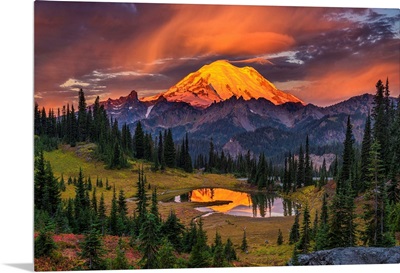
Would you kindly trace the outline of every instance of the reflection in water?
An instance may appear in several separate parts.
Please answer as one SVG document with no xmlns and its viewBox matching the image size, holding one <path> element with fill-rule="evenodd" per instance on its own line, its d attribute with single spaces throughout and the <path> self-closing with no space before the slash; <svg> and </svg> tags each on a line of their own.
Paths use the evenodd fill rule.
<svg viewBox="0 0 400 273">
<path fill-rule="evenodd" d="M 211 204 L 196 208 L 203 212 L 219 212 L 236 216 L 259 217 L 290 216 L 294 214 L 294 202 L 280 198 L 275 195 L 260 192 L 254 193 L 249 193 L 241 192 L 218 188 L 201 188 L 175 197 L 175 202 L 203 202 L 201 203 L 209 202 L 226 201 L 222 204 L 216 204 L 218 205 Z"/>
</svg>

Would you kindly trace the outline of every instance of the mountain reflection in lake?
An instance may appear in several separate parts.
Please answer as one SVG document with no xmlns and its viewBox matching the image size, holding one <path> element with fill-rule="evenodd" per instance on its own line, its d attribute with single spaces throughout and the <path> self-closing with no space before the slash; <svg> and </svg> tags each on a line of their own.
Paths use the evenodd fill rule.
<svg viewBox="0 0 400 273">
<path fill-rule="evenodd" d="M 204 207 L 200 204 L 196 209 L 205 212 L 218 212 L 231 215 L 253 217 L 264 217 L 289 216 L 294 215 L 295 208 L 295 204 L 291 201 L 280 198 L 273 194 L 269 194 L 261 192 L 250 193 L 235 191 L 219 188 L 200 188 L 181 195 L 174 198 L 174 202 L 189 202 L 204 203 Z"/>
</svg>

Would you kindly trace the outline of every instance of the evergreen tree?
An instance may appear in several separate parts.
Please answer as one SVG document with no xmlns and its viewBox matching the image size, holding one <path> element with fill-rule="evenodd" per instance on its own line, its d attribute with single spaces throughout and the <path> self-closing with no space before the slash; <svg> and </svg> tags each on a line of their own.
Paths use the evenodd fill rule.
<svg viewBox="0 0 400 273">
<path fill-rule="evenodd" d="M 113 235 L 119 235 L 118 222 L 118 208 L 116 194 L 116 190 L 114 185 L 113 190 L 113 195 L 111 203 L 111 209 L 109 219 L 109 226 L 110 234 Z"/>
<path fill-rule="evenodd" d="M 289 243 L 292 244 L 297 243 L 300 238 L 299 223 L 299 213 L 296 213 L 295 218 L 294 225 L 293 223 L 292 227 L 290 231 L 289 238 Z"/>
<path fill-rule="evenodd" d="M 313 176 L 312 163 L 310 159 L 309 148 L 309 138 L 307 134 L 306 141 L 305 151 L 304 168 L 304 173 L 305 178 L 304 180 L 305 186 L 308 186 L 313 184 Z"/>
<path fill-rule="evenodd" d="M 121 144 L 123 152 L 128 155 L 133 155 L 132 136 L 129 128 L 127 124 L 126 123 L 122 126 L 121 131 Z"/>
<path fill-rule="evenodd" d="M 149 161 L 153 160 L 152 159 L 153 153 L 153 142 L 152 138 L 150 134 L 146 133 L 144 139 L 144 159 L 145 159 Z"/>
<path fill-rule="evenodd" d="M 324 193 L 323 198 L 321 210 L 320 221 L 321 224 L 328 224 L 328 208 L 327 199 L 327 195 L 328 194 Z"/>
<path fill-rule="evenodd" d="M 229 263 L 234 260 L 237 260 L 237 255 L 232 242 L 230 238 L 228 238 L 224 248 L 224 256 L 227 262 Z"/>
<path fill-rule="evenodd" d="M 246 230 L 244 229 L 242 241 L 241 246 L 241 250 L 247 253 L 248 249 L 248 246 L 246 234 Z"/>
<path fill-rule="evenodd" d="M 371 129 L 371 121 L 369 113 L 368 114 L 365 124 L 364 134 L 362 142 L 361 153 L 361 174 L 360 181 L 361 179 L 360 191 L 363 192 L 369 187 L 368 182 L 368 168 L 370 164 L 369 165 L 370 151 L 372 142 Z"/>
<path fill-rule="evenodd" d="M 76 145 L 76 141 L 78 140 L 78 136 L 77 129 L 78 129 L 77 120 L 76 118 L 74 106 L 72 105 L 70 114 L 68 115 L 70 116 L 69 119 L 70 120 L 69 127 L 69 135 L 70 133 L 69 139 L 69 143 L 71 147 L 75 147 Z"/>
<path fill-rule="evenodd" d="M 112 265 L 110 269 L 115 270 L 129 269 L 130 266 L 129 265 L 127 258 L 125 254 L 125 250 L 123 244 L 122 238 L 120 237 L 118 241 L 118 244 L 116 248 L 116 256 L 111 262 Z"/>
<path fill-rule="evenodd" d="M 34 256 L 35 258 L 39 258 L 45 256 L 50 257 L 57 248 L 57 247 L 54 241 L 53 236 L 52 227 L 48 225 L 46 226 L 40 230 L 39 234 L 35 240 L 34 247 Z"/>
<path fill-rule="evenodd" d="M 151 212 L 157 219 L 161 219 L 161 217 L 158 210 L 157 190 L 157 189 L 155 186 L 152 193 L 151 202 L 150 214 Z"/>
<path fill-rule="evenodd" d="M 119 193 L 118 200 L 117 208 L 118 212 L 117 229 L 119 233 L 117 234 L 122 235 L 123 235 L 127 233 L 128 231 L 128 212 L 125 195 L 123 190 L 121 189 Z"/>
<path fill-rule="evenodd" d="M 45 211 L 51 216 L 53 216 L 61 202 L 61 195 L 60 188 L 59 184 L 52 171 L 50 162 L 44 160 L 43 150 L 41 151 L 35 161 L 34 180 L 34 204 L 36 209 Z"/>
<path fill-rule="evenodd" d="M 384 173 L 385 171 L 382 159 L 380 157 L 380 143 L 375 139 L 371 146 L 368 172 L 370 180 L 370 187 L 365 195 L 366 202 L 364 206 L 364 213 L 363 218 L 366 223 L 365 229 L 363 233 L 363 239 L 364 243 L 370 246 L 378 246 L 380 247 L 393 246 L 395 241 L 393 235 L 389 232 L 388 223 L 388 210 Z"/>
<path fill-rule="evenodd" d="M 222 267 L 224 264 L 224 248 L 220 234 L 217 231 L 216 233 L 213 248 L 213 253 L 212 266 L 215 267 Z"/>
<path fill-rule="evenodd" d="M 394 120 L 391 127 L 391 137 L 392 135 L 391 144 L 392 149 L 391 152 L 391 161 L 390 172 L 389 176 L 390 180 L 387 191 L 388 193 L 388 197 L 389 203 L 394 206 L 400 203 L 400 163 L 399 165 L 400 159 L 400 94 L 397 103 L 397 108 L 395 114 Z"/>
<path fill-rule="evenodd" d="M 127 218 L 128 213 L 128 209 L 127 207 L 125 195 L 123 189 L 121 189 L 119 193 L 118 200 L 118 212 L 120 217 L 124 219 Z"/>
<path fill-rule="evenodd" d="M 105 232 L 105 229 L 107 217 L 106 214 L 106 209 L 104 199 L 104 195 L 102 192 L 99 204 L 98 213 L 98 218 L 101 230 L 101 232 L 104 236 Z"/>
<path fill-rule="evenodd" d="M 87 123 L 87 117 L 86 102 L 83 90 L 81 88 L 78 95 L 79 99 L 78 108 L 78 134 L 78 140 L 81 141 L 85 141 L 87 137 L 88 132 Z"/>
<path fill-rule="evenodd" d="M 281 229 L 278 230 L 277 245 L 282 245 L 283 243 L 283 235 L 281 231 Z"/>
<path fill-rule="evenodd" d="M 80 167 L 78 178 L 75 187 L 75 197 L 74 204 L 75 220 L 77 225 L 76 228 L 77 228 L 76 232 L 85 232 L 90 225 L 91 219 L 89 215 L 90 211 L 90 201 L 86 194 L 86 190 L 83 173 Z"/>
<path fill-rule="evenodd" d="M 374 107 L 372 112 L 372 116 L 374 119 L 373 135 L 376 140 L 380 143 L 380 148 L 379 152 L 384 163 L 385 175 L 388 173 L 389 164 L 391 159 L 389 156 L 389 146 L 388 139 L 389 141 L 388 120 L 389 118 L 387 113 L 389 96 L 389 91 L 387 88 L 387 96 L 385 96 L 385 87 L 380 79 L 377 81 L 376 88 L 376 93 L 374 97 Z"/>
<path fill-rule="evenodd" d="M 155 146 L 153 150 L 152 160 L 153 164 L 152 165 L 151 170 L 154 172 L 158 171 L 160 168 L 160 163 L 158 157 L 158 148 L 159 147 Z M 156 146 L 157 144 L 157 136 L 155 139 L 155 144 Z"/>
<path fill-rule="evenodd" d="M 320 219 L 318 228 L 316 232 L 315 241 L 315 246 L 314 250 L 318 251 L 319 250 L 327 249 L 329 245 L 329 241 L 328 234 L 329 230 L 328 215 L 328 207 L 326 197 L 327 199 L 327 195 L 326 192 L 323 196 L 323 203 L 322 203 Z"/>
<path fill-rule="evenodd" d="M 165 238 L 162 239 L 161 245 L 158 251 L 158 256 L 160 268 L 173 268 L 175 267 L 177 263 L 177 259 L 174 253 L 174 248 L 170 241 Z"/>
<path fill-rule="evenodd" d="M 109 160 L 108 168 L 113 169 L 119 169 L 123 168 L 127 166 L 127 161 L 125 157 L 124 156 L 123 152 L 119 143 L 117 139 L 116 141 L 115 139 L 113 147 L 113 152 L 111 152 Z"/>
<path fill-rule="evenodd" d="M 164 150 L 163 137 L 161 131 L 159 133 L 158 145 L 158 149 L 157 153 L 158 157 L 158 161 L 160 162 L 160 169 L 163 170 L 165 169 L 165 163 Z"/>
<path fill-rule="evenodd" d="M 191 220 L 189 229 L 185 230 L 184 232 L 182 241 L 183 245 L 183 250 L 184 252 L 189 253 L 191 252 L 194 245 L 195 245 L 197 234 L 197 228 L 195 223 L 194 222 L 193 220 L 192 222 Z"/>
<path fill-rule="evenodd" d="M 89 233 L 85 234 L 84 240 L 81 245 L 81 250 L 80 256 L 86 261 L 85 263 L 89 270 L 101 270 L 105 269 L 105 263 L 103 258 L 105 251 L 103 244 L 101 235 L 99 230 L 98 230 L 96 225 L 92 225 Z"/>
<path fill-rule="evenodd" d="M 284 193 L 287 194 L 289 193 L 289 189 L 290 189 L 288 185 L 289 183 L 289 179 L 288 162 L 287 158 L 285 155 L 284 164 L 284 171 L 282 183 L 282 188 Z"/>
<path fill-rule="evenodd" d="M 176 155 L 176 153 L 172 136 L 172 133 L 170 129 L 168 129 L 165 140 L 164 147 L 164 157 L 166 166 L 171 168 L 175 167 Z"/>
<path fill-rule="evenodd" d="M 347 123 L 345 140 L 343 146 L 344 146 L 343 157 L 343 163 L 341 173 L 337 183 L 337 192 L 345 188 L 344 182 L 345 183 L 351 183 L 351 171 L 354 158 L 354 152 L 353 147 L 354 139 L 352 131 L 352 126 L 350 120 L 350 116 L 348 116 Z"/>
<path fill-rule="evenodd" d="M 66 187 L 65 182 L 63 176 L 63 174 L 61 174 L 60 182 L 59 183 L 59 187 L 60 191 L 64 192 L 66 191 Z"/>
<path fill-rule="evenodd" d="M 268 178 L 268 176 L 266 170 L 267 169 L 265 157 L 264 153 L 261 153 L 259 157 L 259 161 L 258 163 L 256 175 L 255 182 L 257 185 L 259 190 L 260 190 L 264 187 L 266 187 L 266 182 Z"/>
<path fill-rule="evenodd" d="M 174 249 L 180 252 L 184 250 L 183 247 L 182 242 L 183 238 L 182 237 L 184 229 L 184 227 L 180 220 L 176 215 L 174 211 L 171 210 L 169 215 L 165 222 L 163 224 L 161 228 L 161 233 L 167 238 L 169 242 L 173 245 Z"/>
<path fill-rule="evenodd" d="M 144 158 L 144 148 L 145 150 L 144 143 L 144 134 L 140 120 L 137 124 L 135 131 L 134 138 L 135 148 L 135 152 L 136 158 L 140 159 Z"/>
<path fill-rule="evenodd" d="M 94 187 L 92 194 L 91 206 L 93 210 L 96 214 L 98 213 L 97 206 L 97 200 L 96 191 L 96 187 Z"/>
<path fill-rule="evenodd" d="M 139 169 L 139 174 L 137 184 L 137 190 L 136 195 L 137 201 L 136 200 L 137 207 L 136 205 L 137 218 L 139 224 L 143 223 L 145 219 L 145 216 L 147 212 L 147 200 L 145 188 L 145 180 L 144 176 L 143 169 Z"/>
<path fill-rule="evenodd" d="M 315 213 L 314 219 L 313 226 L 311 230 L 311 239 L 314 240 L 315 240 L 319 225 L 318 221 L 319 219 L 318 210 L 316 210 Z"/>
<path fill-rule="evenodd" d="M 318 185 L 318 189 L 321 190 L 321 188 L 327 184 L 328 177 L 326 165 L 326 161 L 324 157 L 323 162 L 323 163 L 321 167 L 320 173 L 320 177 Z"/>
<path fill-rule="evenodd" d="M 332 204 L 330 208 L 331 212 L 331 217 L 329 225 L 329 231 L 328 235 L 329 239 L 329 248 L 342 247 L 350 247 L 355 245 L 356 241 L 356 227 L 354 209 L 355 211 L 354 198 L 354 194 L 352 191 L 351 185 L 347 183 L 343 189 L 337 192 L 333 197 Z"/>
<path fill-rule="evenodd" d="M 303 149 L 302 145 L 300 145 L 299 154 L 298 166 L 297 171 L 297 182 L 296 187 L 299 188 L 303 187 L 305 184 L 305 173 L 304 156 Z"/>
<path fill-rule="evenodd" d="M 302 253 L 304 254 L 308 253 L 310 249 L 311 233 L 310 220 L 310 216 L 308 208 L 308 205 L 306 205 L 303 212 L 303 222 L 301 228 L 300 238 L 296 246 L 297 250 Z"/>
<path fill-rule="evenodd" d="M 186 132 L 184 147 L 185 148 L 184 151 L 185 151 L 184 156 L 184 164 L 183 169 L 187 172 L 189 173 L 193 172 L 192 159 L 189 152 L 189 144 L 188 135 Z"/>
<path fill-rule="evenodd" d="M 159 232 L 159 226 L 156 218 L 153 214 L 149 213 L 146 216 L 140 231 L 140 243 L 139 248 L 143 255 L 143 256 L 139 263 L 143 269 L 155 269 L 160 267 L 158 256 L 159 244 L 160 246 L 159 237 L 160 233 Z"/>
<path fill-rule="evenodd" d="M 207 244 L 207 237 L 206 233 L 203 229 L 203 223 L 201 217 L 200 217 L 196 234 L 196 240 L 194 245 L 192 248 L 189 260 L 189 267 L 194 268 L 204 268 L 209 266 L 210 264 L 210 257 L 209 250 Z"/>
</svg>

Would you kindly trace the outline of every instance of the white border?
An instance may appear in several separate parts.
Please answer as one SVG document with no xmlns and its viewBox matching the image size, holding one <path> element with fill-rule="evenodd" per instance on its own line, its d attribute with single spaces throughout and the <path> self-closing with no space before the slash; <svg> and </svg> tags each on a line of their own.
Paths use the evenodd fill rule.
<svg viewBox="0 0 400 273">
<path fill-rule="evenodd" d="M 0 222 L 0 272 L 17 272 L 32 271 L 34 267 L 26 266 L 33 262 L 33 251 L 32 237 L 33 213 L 32 209 L 33 197 L 33 185 L 32 181 L 33 169 L 32 159 L 33 151 L 33 76 L 33 1 L 19 1 L 7 0 L 0 9 L 1 31 L 0 53 L 1 67 L 1 103 L 0 107 L 1 127 L 1 182 L 0 193 L 1 191 L 0 206 L 1 211 Z M 399 1 L 386 0 L 382 1 L 357 1 L 353 0 L 317 1 L 266 0 L 262 1 L 250 0 L 239 0 L 167 1 L 119 1 L 87 0 L 87 2 L 130 2 L 153 3 L 181 3 L 259 5 L 290 6 L 358 7 L 385 8 L 400 8 Z M 325 272 L 348 271 L 353 270 L 371 272 L 400 272 L 400 265 L 373 265 L 375 266 L 305 267 L 290 268 L 286 267 L 250 268 L 252 272 L 306 272 Z M 231 268 L 229 269 L 207 269 L 207 272 L 242 272 L 246 268 Z M 206 270 L 183 269 L 179 272 L 206 272 Z M 173 270 L 147 270 L 146 272 L 170 272 Z M 106 271 L 109 272 L 129 272 L 126 270 L 120 271 Z"/>
</svg>

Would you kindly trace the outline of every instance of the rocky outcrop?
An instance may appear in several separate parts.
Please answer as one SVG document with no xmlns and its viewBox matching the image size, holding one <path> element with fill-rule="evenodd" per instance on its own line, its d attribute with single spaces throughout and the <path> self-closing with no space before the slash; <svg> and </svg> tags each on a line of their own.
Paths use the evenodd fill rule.
<svg viewBox="0 0 400 273">
<path fill-rule="evenodd" d="M 400 263 L 400 246 L 389 248 L 367 247 L 359 247 L 337 248 L 329 250 L 324 250 L 315 252 L 308 254 L 298 256 L 298 261 L 300 265 L 337 265 L 372 264 L 393 264 Z"/>
</svg>

